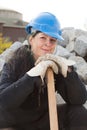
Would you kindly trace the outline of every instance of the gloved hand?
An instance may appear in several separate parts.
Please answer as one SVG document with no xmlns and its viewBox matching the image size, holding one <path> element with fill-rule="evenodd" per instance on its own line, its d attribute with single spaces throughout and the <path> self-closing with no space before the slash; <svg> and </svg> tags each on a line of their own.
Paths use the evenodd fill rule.
<svg viewBox="0 0 87 130">
<path fill-rule="evenodd" d="M 63 58 L 63 57 L 51 54 L 47 54 L 39 58 L 38 59 L 35 64 L 37 65 L 39 62 L 49 60 L 53 61 L 58 65 L 58 69 L 61 74 L 65 77 L 67 77 L 67 74 L 68 66 L 72 66 L 76 63 L 74 61 Z"/>
<path fill-rule="evenodd" d="M 57 64 L 53 61 L 49 60 L 45 60 L 43 61 L 39 61 L 38 65 L 37 63 L 36 66 L 32 68 L 32 69 L 27 72 L 28 75 L 33 77 L 37 76 L 41 76 L 42 82 L 43 80 L 43 79 L 46 73 L 48 67 L 51 67 L 56 74 L 58 74 L 58 68 Z"/>
</svg>

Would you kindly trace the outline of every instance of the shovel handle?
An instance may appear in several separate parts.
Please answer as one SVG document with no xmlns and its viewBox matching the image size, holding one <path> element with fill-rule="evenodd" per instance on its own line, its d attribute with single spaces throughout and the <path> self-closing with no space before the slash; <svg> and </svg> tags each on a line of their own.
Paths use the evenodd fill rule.
<svg viewBox="0 0 87 130">
<path fill-rule="evenodd" d="M 48 68 L 47 71 L 47 86 L 48 90 L 47 88 L 48 92 L 48 97 L 49 111 L 50 127 L 50 130 L 59 130 L 58 125 L 58 118 L 57 114 L 58 116 L 57 109 L 57 105 L 56 100 L 55 89 L 54 80 L 54 76 L 52 68 Z"/>
</svg>

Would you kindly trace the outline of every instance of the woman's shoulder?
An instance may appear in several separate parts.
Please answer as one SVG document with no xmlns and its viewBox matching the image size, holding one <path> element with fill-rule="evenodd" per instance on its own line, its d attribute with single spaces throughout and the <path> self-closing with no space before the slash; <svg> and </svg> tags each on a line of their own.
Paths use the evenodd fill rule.
<svg viewBox="0 0 87 130">
<path fill-rule="evenodd" d="M 20 61 L 22 59 L 27 60 L 30 56 L 31 58 L 31 50 L 30 50 L 28 45 L 24 45 L 22 46 L 16 50 L 14 52 L 12 55 L 12 56 L 9 61 L 9 62 L 14 60 L 15 62 L 15 60 L 18 61 L 16 60 Z M 32 58 L 33 58 L 33 57 L 32 56 Z"/>
<path fill-rule="evenodd" d="M 34 66 L 34 59 L 28 46 L 29 45 L 24 45 L 22 46 L 15 51 L 12 56 L 9 60 L 9 61 L 6 62 L 6 66 L 8 66 L 9 71 L 11 71 L 17 73 L 19 75 L 22 73 L 24 73 L 33 67 L 31 66 Z"/>
</svg>

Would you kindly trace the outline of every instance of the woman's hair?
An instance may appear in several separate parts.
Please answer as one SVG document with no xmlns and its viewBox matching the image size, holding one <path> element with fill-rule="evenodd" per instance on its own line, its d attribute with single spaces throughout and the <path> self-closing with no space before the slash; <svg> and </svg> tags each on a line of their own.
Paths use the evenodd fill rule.
<svg viewBox="0 0 87 130">
<path fill-rule="evenodd" d="M 31 36 L 32 34 L 32 37 L 34 37 L 39 33 L 40 33 L 42 32 L 37 30 L 33 32 L 32 32 Z"/>
<path fill-rule="evenodd" d="M 24 45 L 19 48 L 16 50 L 8 61 L 10 73 L 12 71 L 14 71 L 17 77 L 21 76 L 25 74 L 25 72 L 29 71 L 29 69 L 30 69 L 34 66 L 35 60 L 32 52 L 31 51 L 31 46 L 29 43 L 28 45 Z M 30 36 L 34 37 L 39 33 L 41 32 L 39 31 L 34 31 L 31 35 L 27 37 L 27 40 Z"/>
<path fill-rule="evenodd" d="M 31 34 L 27 36 L 27 41 L 29 42 L 29 37 L 32 36 L 34 38 L 38 33 L 42 33 L 40 32 L 42 31 L 34 30 Z M 29 44 L 29 49 L 31 49 L 31 45 Z"/>
</svg>

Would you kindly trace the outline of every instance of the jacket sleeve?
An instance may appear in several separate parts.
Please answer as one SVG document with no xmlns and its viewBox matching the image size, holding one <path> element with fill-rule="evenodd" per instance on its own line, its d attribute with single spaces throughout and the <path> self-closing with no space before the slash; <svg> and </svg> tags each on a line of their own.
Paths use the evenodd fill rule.
<svg viewBox="0 0 87 130">
<path fill-rule="evenodd" d="M 33 92 L 35 84 L 35 80 L 36 81 L 38 82 L 41 79 L 38 77 L 30 77 L 26 74 L 22 77 L 16 81 L 15 80 L 16 75 L 14 75 L 14 73 L 8 72 L 8 67 L 9 66 L 5 64 L 5 65 L 2 72 L 0 82 L 0 104 L 5 110 L 5 108 L 7 109 L 16 108 L 14 107 L 19 107 L 24 101 L 27 97 L 27 96 Z M 9 77 L 8 73 L 11 75 Z"/>
<path fill-rule="evenodd" d="M 85 103 L 86 101 L 87 94 L 85 85 L 83 84 L 78 75 L 75 71 L 71 71 L 73 72 L 68 72 L 67 77 L 65 78 L 61 75 L 57 76 L 56 79 L 56 88 L 59 94 L 62 96 L 66 103 L 71 104 L 80 105 Z"/>
</svg>

